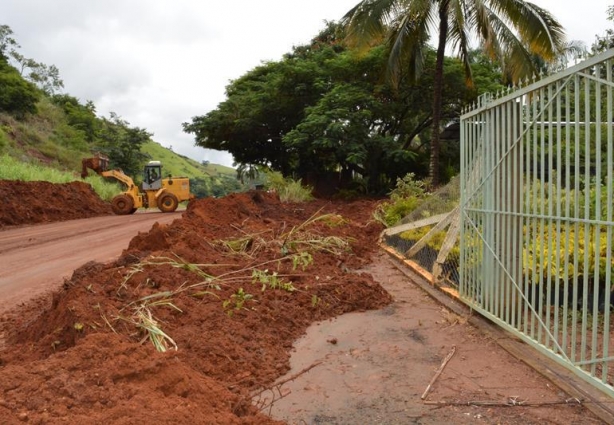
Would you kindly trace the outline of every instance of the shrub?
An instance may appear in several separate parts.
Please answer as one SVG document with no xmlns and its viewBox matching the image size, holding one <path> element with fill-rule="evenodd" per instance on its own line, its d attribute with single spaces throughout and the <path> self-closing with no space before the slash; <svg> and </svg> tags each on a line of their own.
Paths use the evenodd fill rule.
<svg viewBox="0 0 614 425">
<path fill-rule="evenodd" d="M 397 179 L 396 187 L 390 192 L 390 200 L 379 205 L 374 214 L 376 219 L 389 227 L 395 224 L 418 207 L 427 195 L 425 182 L 416 179 L 414 173 L 408 173 L 405 177 Z"/>
<path fill-rule="evenodd" d="M 284 178 L 279 172 L 265 171 L 267 181 L 265 187 L 270 190 L 277 192 L 282 202 L 304 202 L 314 199 L 312 194 L 313 188 L 310 186 L 303 186 L 301 179 L 297 180 L 289 178 Z"/>
</svg>

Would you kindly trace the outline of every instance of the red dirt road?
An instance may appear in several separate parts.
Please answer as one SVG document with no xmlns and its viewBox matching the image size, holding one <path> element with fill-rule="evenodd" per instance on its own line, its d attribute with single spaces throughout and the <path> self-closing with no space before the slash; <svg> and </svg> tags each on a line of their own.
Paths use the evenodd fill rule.
<svg viewBox="0 0 614 425">
<path fill-rule="evenodd" d="M 127 216 L 107 216 L 41 225 L 16 228 L 0 232 L 0 309 L 0 314 L 22 303 L 53 289 L 57 289 L 65 278 L 69 278 L 75 269 L 89 261 L 107 262 L 116 259 L 128 245 L 130 240 L 140 232 L 149 231 L 154 223 L 165 224 L 181 217 L 181 212 L 163 214 L 159 212 L 145 212 Z"/>
</svg>

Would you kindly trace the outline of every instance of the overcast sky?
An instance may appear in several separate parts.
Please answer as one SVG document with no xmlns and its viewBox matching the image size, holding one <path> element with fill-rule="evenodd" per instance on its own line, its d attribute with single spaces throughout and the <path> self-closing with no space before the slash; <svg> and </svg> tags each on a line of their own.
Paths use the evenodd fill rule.
<svg viewBox="0 0 614 425">
<path fill-rule="evenodd" d="M 198 115 L 204 115 L 225 99 L 224 91 L 230 80 L 236 79 L 264 61 L 278 60 L 294 46 L 306 43 L 324 28 L 324 21 L 339 20 L 359 0 L 227 0 L 221 1 L 187 0 L 1 0 L 0 24 L 10 25 L 25 57 L 58 67 L 65 86 L 63 91 L 84 101 L 93 100 L 99 115 L 108 117 L 109 112 L 115 112 L 133 126 L 146 128 L 160 144 L 199 161 L 203 159 L 230 166 L 233 158 L 228 154 L 196 147 L 192 137 L 182 131 L 181 124 Z M 532 0 L 538 5 L 551 11 L 566 28 L 569 39 L 585 41 L 589 45 L 612 24 L 606 20 L 606 9 L 614 0 Z"/>
</svg>

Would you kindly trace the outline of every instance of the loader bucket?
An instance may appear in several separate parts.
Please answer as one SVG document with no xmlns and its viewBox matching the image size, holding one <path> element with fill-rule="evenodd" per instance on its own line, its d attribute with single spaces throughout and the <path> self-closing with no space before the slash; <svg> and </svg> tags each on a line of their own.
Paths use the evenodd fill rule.
<svg viewBox="0 0 614 425">
<path fill-rule="evenodd" d="M 109 159 L 104 155 L 97 153 L 96 156 L 89 158 L 84 158 L 82 161 L 82 168 L 81 177 L 83 178 L 87 177 L 88 173 L 87 168 L 91 169 L 99 174 L 108 169 Z"/>
</svg>

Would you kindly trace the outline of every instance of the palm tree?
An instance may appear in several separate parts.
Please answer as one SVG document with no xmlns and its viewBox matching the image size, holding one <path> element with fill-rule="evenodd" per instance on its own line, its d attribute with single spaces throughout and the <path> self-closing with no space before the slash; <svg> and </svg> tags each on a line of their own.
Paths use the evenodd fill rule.
<svg viewBox="0 0 614 425">
<path fill-rule="evenodd" d="M 393 81 L 403 64 L 408 64 L 411 76 L 418 77 L 421 71 L 426 43 L 432 30 L 438 25 L 437 51 L 433 93 L 432 132 L 430 147 L 429 173 L 434 187 L 439 186 L 439 134 L 441 117 L 444 53 L 448 44 L 458 53 L 464 64 L 468 85 L 472 84 L 469 52 L 469 41 L 472 36 L 483 46 L 485 52 L 491 59 L 499 61 L 505 69 L 510 70 L 513 81 L 535 73 L 533 55 L 537 55 L 548 61 L 555 60 L 565 44 L 564 28 L 548 11 L 523 0 L 362 0 L 343 17 L 341 21 L 347 31 L 346 40 L 351 47 L 364 48 L 387 37 L 389 52 L 388 68 Z"/>
</svg>

